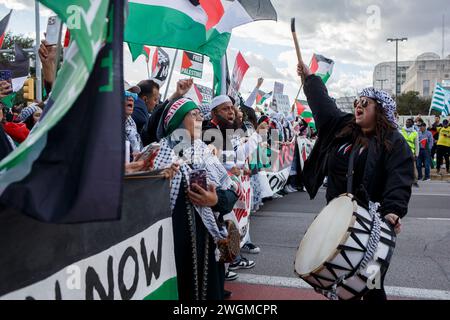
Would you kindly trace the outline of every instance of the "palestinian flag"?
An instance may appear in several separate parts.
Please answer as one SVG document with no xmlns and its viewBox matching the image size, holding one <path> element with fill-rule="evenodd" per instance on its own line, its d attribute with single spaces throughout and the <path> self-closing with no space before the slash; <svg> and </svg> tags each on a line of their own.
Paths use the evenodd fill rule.
<svg viewBox="0 0 450 320">
<path fill-rule="evenodd" d="M 333 71 L 334 65 L 334 61 L 323 56 L 322 55 L 314 54 L 311 61 L 310 68 L 313 73 L 322 78 L 323 82 L 326 83 L 329 79 Z"/>
<path fill-rule="evenodd" d="M 28 54 L 21 48 L 19 44 L 15 43 L 14 45 L 15 57 L 14 61 L 11 62 L 7 61 L 0 63 L 0 70 L 12 70 L 12 77 L 13 91 L 15 92 L 19 91 L 22 87 L 29 74 L 30 64 L 30 60 Z"/>
<path fill-rule="evenodd" d="M 6 35 L 6 30 L 8 26 L 11 14 L 13 10 L 9 10 L 11 11 L 0 21 L 0 49 L 2 48 L 4 39 Z"/>
<path fill-rule="evenodd" d="M 296 100 L 295 104 L 296 108 L 296 115 L 301 117 L 302 118 L 307 122 L 309 126 L 315 129 L 316 129 L 315 122 L 313 116 L 313 114 L 307 102 L 308 101 L 300 100 Z"/>
<path fill-rule="evenodd" d="M 82 29 L 72 33 L 74 40 L 68 50 L 66 59 L 60 70 L 41 119 L 26 140 L 15 150 L 0 162 L 0 203 L 5 206 L 12 207 L 40 221 L 62 223 L 71 223 L 119 219 L 120 215 L 124 159 L 123 74 L 123 1 L 119 0 L 96 2 L 84 2 L 84 10 L 90 14 L 90 19 L 82 21 Z M 60 18 L 67 21 L 67 8 L 73 4 L 72 0 L 60 1 L 41 0 L 47 7 L 55 12 L 61 12 Z M 88 43 L 89 48 L 80 49 Z M 93 56 L 84 54 L 93 52 Z M 95 44 L 104 43 L 103 47 Z"/>
<path fill-rule="evenodd" d="M 67 224 L 51 224 L 43 223 L 27 217 L 16 210 L 9 208 L 0 208 L 0 270 L 0 299 L 5 300 L 130 300 L 174 300 L 178 298 L 172 222 L 169 194 L 170 189 L 169 180 L 161 178 L 157 173 L 130 176 L 124 179 L 123 188 L 122 220 L 93 223 Z M 153 190 L 158 197 L 148 197 L 148 190 Z"/>
<path fill-rule="evenodd" d="M 198 106 L 201 106 L 203 103 L 203 96 L 200 91 L 196 84 L 193 84 L 193 85 L 190 90 L 186 93 L 184 97 L 192 99 Z"/>
<path fill-rule="evenodd" d="M 151 51 L 149 47 L 145 46 L 143 48 L 143 54 L 145 57 L 147 65 L 148 64 L 150 60 L 150 55 Z"/>
<path fill-rule="evenodd" d="M 184 69 L 189 69 L 193 64 L 192 60 L 189 57 L 186 51 L 183 51 L 182 60 L 181 68 Z"/>
<path fill-rule="evenodd" d="M 261 91 L 259 91 L 256 98 L 256 104 L 258 105 L 262 105 L 268 100 L 272 97 L 272 92 L 268 93 L 265 93 Z"/>
<path fill-rule="evenodd" d="M 276 13 L 270 0 L 257 0 L 253 1 L 243 0 L 230 1 L 224 0 L 129 0 L 129 14 L 125 30 L 125 41 L 129 43 L 133 58 L 142 53 L 142 44 L 181 49 L 206 55 L 213 60 L 218 62 L 224 54 L 228 45 L 233 28 L 256 20 L 267 19 L 276 19 Z"/>
</svg>

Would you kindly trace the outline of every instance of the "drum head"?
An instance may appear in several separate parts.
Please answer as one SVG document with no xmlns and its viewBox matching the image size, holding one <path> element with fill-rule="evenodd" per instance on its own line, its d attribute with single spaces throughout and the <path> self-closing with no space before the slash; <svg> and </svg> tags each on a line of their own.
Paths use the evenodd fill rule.
<svg viewBox="0 0 450 320">
<path fill-rule="evenodd" d="M 335 254 L 350 226 L 353 216 L 354 206 L 351 198 L 347 196 L 342 196 L 332 201 L 321 211 L 307 231 L 299 247 L 296 258 L 295 265 L 295 272 L 301 276 L 306 276 L 313 272 L 321 266 Z"/>
</svg>

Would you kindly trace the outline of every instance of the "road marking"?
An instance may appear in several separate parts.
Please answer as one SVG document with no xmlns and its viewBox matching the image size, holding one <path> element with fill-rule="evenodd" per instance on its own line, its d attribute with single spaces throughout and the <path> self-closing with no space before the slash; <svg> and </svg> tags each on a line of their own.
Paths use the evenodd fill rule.
<svg viewBox="0 0 450 320">
<path fill-rule="evenodd" d="M 442 193 L 412 193 L 413 196 L 435 196 L 446 197 L 450 197 L 450 194 L 446 193 L 448 194 Z"/>
<path fill-rule="evenodd" d="M 309 285 L 300 278 L 296 278 L 272 276 L 245 274 L 240 273 L 237 282 L 249 284 L 263 285 L 302 289 L 313 289 Z M 413 288 L 400 287 L 386 286 L 385 289 L 388 296 L 415 299 L 438 300 L 450 300 L 450 291 Z"/>
<path fill-rule="evenodd" d="M 450 218 L 413 218 L 417 220 L 433 221 L 446 221 L 446 222 L 450 221 Z"/>
</svg>

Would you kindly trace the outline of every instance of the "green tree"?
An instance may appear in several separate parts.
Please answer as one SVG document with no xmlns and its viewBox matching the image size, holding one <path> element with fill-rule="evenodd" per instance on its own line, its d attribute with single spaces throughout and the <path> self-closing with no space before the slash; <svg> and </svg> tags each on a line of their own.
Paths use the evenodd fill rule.
<svg viewBox="0 0 450 320">
<path fill-rule="evenodd" d="M 424 115 L 428 115 L 431 104 L 431 98 L 426 98 L 419 96 L 419 92 L 413 91 L 409 91 L 411 92 L 404 93 L 398 96 L 398 101 L 397 112 L 401 115 L 416 115 L 420 114 Z"/>
</svg>

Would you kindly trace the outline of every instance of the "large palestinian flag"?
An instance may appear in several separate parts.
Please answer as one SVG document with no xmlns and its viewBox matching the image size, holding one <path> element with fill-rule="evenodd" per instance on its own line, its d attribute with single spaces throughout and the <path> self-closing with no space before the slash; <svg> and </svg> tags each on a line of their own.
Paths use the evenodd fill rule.
<svg viewBox="0 0 450 320">
<path fill-rule="evenodd" d="M 334 65 L 334 61 L 323 56 L 322 55 L 314 54 L 311 61 L 310 68 L 312 72 L 313 73 L 322 78 L 323 82 L 326 83 L 329 79 L 330 78 L 333 71 Z"/>
<path fill-rule="evenodd" d="M 0 162 L 0 203 L 14 208 L 38 220 L 47 222 L 70 223 L 119 219 L 120 215 L 124 157 L 123 74 L 123 1 L 119 0 L 110 1 L 80 2 L 80 8 L 89 14 L 90 19 L 81 21 L 82 27 L 70 31 L 74 38 L 68 50 L 65 61 L 59 72 L 41 119 L 26 140 L 8 156 Z M 68 20 L 68 7 L 74 5 L 72 0 L 57 1 L 42 0 L 50 9 L 59 14 L 63 21 Z"/>
<path fill-rule="evenodd" d="M 233 28 L 256 20 L 269 19 L 276 19 L 276 13 L 270 0 L 237 0 L 233 1 L 221 0 L 129 0 L 129 14 L 125 30 L 125 41 L 129 43 L 133 58 L 142 53 L 142 44 L 182 49 L 206 55 L 215 61 L 220 61 L 227 48 Z"/>
<path fill-rule="evenodd" d="M 172 300 L 178 298 L 172 224 L 169 195 L 169 181 L 155 175 L 138 175 L 126 178 L 124 182 L 122 217 L 119 221 L 60 225 L 43 223 L 27 217 L 16 210 L 3 208 L 0 211 L 0 291 L 0 299 L 30 300 L 34 299 L 57 300 L 128 299 Z M 154 193 L 155 197 L 147 195 L 150 189 Z"/>
</svg>

